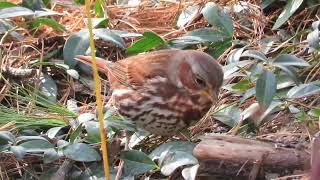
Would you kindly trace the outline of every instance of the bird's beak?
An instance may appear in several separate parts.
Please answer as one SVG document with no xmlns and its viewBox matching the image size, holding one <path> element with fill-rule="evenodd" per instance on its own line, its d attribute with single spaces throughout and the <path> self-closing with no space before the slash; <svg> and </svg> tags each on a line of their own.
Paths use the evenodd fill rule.
<svg viewBox="0 0 320 180">
<path fill-rule="evenodd" d="M 204 90 L 202 93 L 202 95 L 206 97 L 211 100 L 212 103 L 214 103 L 218 101 L 218 97 L 217 93 L 212 90 L 213 89 L 207 89 L 209 90 Z"/>
</svg>

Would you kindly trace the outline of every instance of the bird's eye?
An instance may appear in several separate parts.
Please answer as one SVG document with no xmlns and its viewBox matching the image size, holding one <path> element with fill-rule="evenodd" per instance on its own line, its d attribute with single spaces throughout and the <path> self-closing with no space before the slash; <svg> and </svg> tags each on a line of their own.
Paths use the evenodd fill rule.
<svg viewBox="0 0 320 180">
<path fill-rule="evenodd" d="M 205 87 L 205 81 L 199 77 L 198 78 L 197 76 L 195 80 L 197 84 L 203 87 L 204 85 Z"/>
</svg>

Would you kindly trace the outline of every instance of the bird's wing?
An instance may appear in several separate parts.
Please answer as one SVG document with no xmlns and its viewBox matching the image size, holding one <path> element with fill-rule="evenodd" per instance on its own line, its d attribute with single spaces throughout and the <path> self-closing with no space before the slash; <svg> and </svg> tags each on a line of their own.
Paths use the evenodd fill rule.
<svg viewBox="0 0 320 180">
<path fill-rule="evenodd" d="M 110 82 L 113 89 L 124 87 L 135 89 L 142 87 L 145 82 L 157 76 L 167 77 L 167 75 L 170 59 L 176 52 L 176 50 L 163 50 L 161 51 L 157 51 L 150 53 L 142 54 L 134 56 L 112 63 L 102 59 L 97 58 L 97 64 L 100 69 L 106 72 Z M 76 56 L 75 59 L 90 65 L 91 63 L 91 56 Z"/>
</svg>

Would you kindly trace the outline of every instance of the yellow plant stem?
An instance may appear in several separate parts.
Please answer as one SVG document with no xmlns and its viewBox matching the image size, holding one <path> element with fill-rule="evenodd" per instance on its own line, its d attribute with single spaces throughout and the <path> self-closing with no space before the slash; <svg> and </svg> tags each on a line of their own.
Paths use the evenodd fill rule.
<svg viewBox="0 0 320 180">
<path fill-rule="evenodd" d="M 105 176 L 107 180 L 110 180 L 110 175 L 108 159 L 107 153 L 108 154 L 107 148 L 106 137 L 106 132 L 104 127 L 103 114 L 103 109 L 101 95 L 101 86 L 98 73 L 98 70 L 96 62 L 95 49 L 93 35 L 92 25 L 92 21 L 90 13 L 90 0 L 85 0 L 86 16 L 87 14 L 88 22 L 88 28 L 90 40 L 90 46 L 92 54 L 91 53 L 92 59 L 92 63 L 93 73 L 95 85 L 96 100 L 98 109 L 98 117 L 100 129 L 101 145 L 103 160 L 103 164 L 104 168 Z"/>
</svg>

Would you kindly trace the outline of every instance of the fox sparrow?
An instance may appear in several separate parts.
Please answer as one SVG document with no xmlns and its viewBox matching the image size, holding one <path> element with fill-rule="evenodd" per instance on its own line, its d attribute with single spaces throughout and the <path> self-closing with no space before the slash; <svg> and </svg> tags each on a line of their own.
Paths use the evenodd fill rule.
<svg viewBox="0 0 320 180">
<path fill-rule="evenodd" d="M 194 50 L 162 50 L 134 56 L 113 63 L 99 58 L 97 58 L 97 65 L 99 69 L 104 71 L 109 79 L 112 91 L 111 101 L 113 106 L 117 108 L 120 115 L 131 121 L 141 128 L 154 134 L 167 136 L 175 134 L 185 128 L 190 126 L 190 123 L 203 117 L 213 104 L 217 102 L 218 95 L 223 79 L 223 72 L 219 64 L 210 56 L 205 53 Z M 91 57 L 79 55 L 74 59 L 87 64 L 91 64 Z"/>
</svg>

